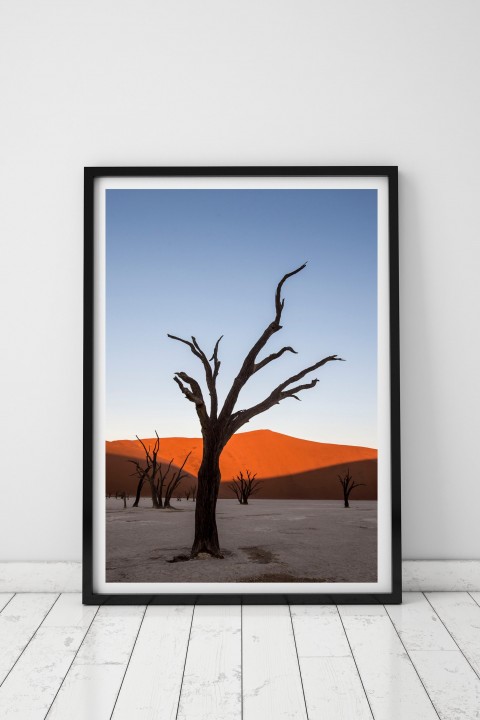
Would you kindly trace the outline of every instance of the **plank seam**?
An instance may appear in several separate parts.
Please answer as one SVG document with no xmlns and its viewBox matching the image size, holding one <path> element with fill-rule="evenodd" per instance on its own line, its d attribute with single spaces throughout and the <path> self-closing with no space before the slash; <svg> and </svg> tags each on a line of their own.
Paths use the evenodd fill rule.
<svg viewBox="0 0 480 720">
<path fill-rule="evenodd" d="M 307 720 L 309 720 L 309 716 L 306 698 L 305 693 L 301 668 L 298 651 L 293 621 L 290 604 L 288 606 L 290 619 L 296 655 L 298 668 L 301 684 Z"/>
<path fill-rule="evenodd" d="M 361 683 L 370 712 L 373 720 L 375 720 L 375 716 L 373 712 L 367 692 L 365 687 L 363 681 L 352 647 L 350 643 L 342 617 L 339 611 L 338 606 L 335 606 L 349 647 L 351 655 L 355 665 L 359 679 Z"/>
<path fill-rule="evenodd" d="M 441 623 L 444 627 L 452 639 L 458 649 L 462 655 L 477 677 L 480 679 L 480 675 L 472 664 L 451 632 L 431 603 L 425 593 L 422 593 L 426 599 L 435 614 L 439 619 Z M 474 598 L 471 599 L 475 602 Z"/>
<path fill-rule="evenodd" d="M 98 607 L 92 619 L 87 628 L 83 637 L 65 674 L 50 704 L 50 706 L 45 716 L 44 715 L 44 720 L 48 717 L 56 699 L 77 656 L 89 632 L 94 620 L 98 613 L 100 607 Z"/>
<path fill-rule="evenodd" d="M 144 620 L 148 605 L 146 605 L 138 628 L 132 648 L 122 678 L 119 689 L 116 696 L 115 700 L 110 717 L 110 720 L 112 720 L 113 715 L 117 704 L 120 693 L 131 661 L 138 638 Z"/>
<path fill-rule="evenodd" d="M 16 595 L 18 593 L 13 593 L 12 596 L 3 607 L 1 611 L 0 610 L 0 615 L 1 615 L 13 599 Z"/>
<path fill-rule="evenodd" d="M 182 691 L 183 689 L 184 678 L 189 648 L 194 617 L 195 614 L 196 602 L 193 606 L 190 626 L 185 655 L 184 661 L 181 681 L 180 683 L 179 694 L 176 713 L 175 720 L 178 720 L 178 716 L 180 708 Z"/>
<path fill-rule="evenodd" d="M 384 606 L 387 615 L 392 625 L 395 632 L 399 639 L 410 662 L 414 669 L 416 674 L 419 679 L 426 694 L 431 703 L 434 710 L 439 720 L 441 720 L 441 717 L 420 675 L 416 666 L 405 645 L 393 621 L 388 612 L 388 607 Z"/>
<path fill-rule="evenodd" d="M 58 593 L 57 597 L 48 611 L 44 616 L 35 630 L 17 658 L 9 670 L 3 681 L 0 684 L 1 688 L 5 682 L 16 665 L 36 635 L 43 623 L 50 613 L 60 597 Z"/>
<path fill-rule="evenodd" d="M 480 604 L 472 594 L 471 590 L 468 594 L 476 604 L 477 605 L 480 607 Z M 476 592 L 475 590 L 474 592 Z"/>
</svg>

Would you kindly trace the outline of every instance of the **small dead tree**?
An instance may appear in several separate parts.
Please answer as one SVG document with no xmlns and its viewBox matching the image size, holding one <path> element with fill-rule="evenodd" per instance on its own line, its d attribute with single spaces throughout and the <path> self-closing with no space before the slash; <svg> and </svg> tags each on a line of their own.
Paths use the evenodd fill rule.
<svg viewBox="0 0 480 720">
<path fill-rule="evenodd" d="M 160 445 L 160 440 L 157 431 L 155 430 L 156 439 L 152 450 L 150 446 L 147 448 L 144 442 L 136 435 L 137 439 L 140 443 L 145 453 L 146 465 L 150 468 L 145 477 L 149 482 L 153 507 L 158 509 L 162 507 L 161 502 L 161 494 L 160 497 L 160 503 L 158 497 L 157 488 L 155 484 L 155 481 L 157 474 L 161 469 L 161 465 L 158 456 Z"/>
<path fill-rule="evenodd" d="M 252 495 L 256 493 L 261 489 L 261 485 L 260 481 L 256 480 L 256 473 L 252 475 L 248 469 L 246 471 L 246 477 L 244 476 L 242 471 L 236 476 L 228 486 L 231 491 L 235 494 L 238 500 L 241 505 L 248 505 L 248 498 Z"/>
<path fill-rule="evenodd" d="M 129 460 L 135 467 L 135 471 L 130 476 L 138 476 L 138 481 L 136 493 L 135 500 L 132 507 L 138 507 L 142 489 L 145 482 L 151 469 L 151 467 L 148 462 L 145 468 L 142 467 L 138 460 Z"/>
<path fill-rule="evenodd" d="M 365 486 L 365 483 L 355 483 L 350 473 L 348 468 L 346 473 L 342 477 L 339 473 L 338 478 L 343 490 L 344 502 L 344 507 L 349 509 L 349 497 L 353 489 L 361 486 Z"/>
<path fill-rule="evenodd" d="M 285 346 L 260 360 L 258 356 L 272 336 L 282 329 L 281 320 L 285 302 L 281 295 L 284 282 L 307 267 L 305 263 L 296 269 L 284 275 L 277 286 L 275 294 L 275 315 L 246 355 L 225 399 L 223 407 L 219 409 L 217 389 L 217 379 L 221 363 L 218 356 L 219 345 L 223 335 L 218 339 L 210 359 L 193 336 L 188 340 L 169 334 L 169 338 L 185 344 L 203 365 L 206 383 L 210 397 L 210 406 L 208 410 L 201 386 L 197 380 L 183 371 L 175 373 L 174 380 L 185 398 L 194 405 L 201 427 L 203 439 L 203 453 L 198 475 L 198 490 L 195 514 L 195 534 L 190 557 L 195 558 L 201 552 L 222 559 L 216 522 L 216 505 L 221 480 L 220 457 L 225 445 L 238 430 L 256 416 L 268 410 L 288 398 L 299 400 L 298 393 L 315 387 L 318 382 L 317 377 L 306 383 L 299 383 L 304 377 L 330 362 L 342 360 L 335 355 L 327 356 L 288 378 L 273 389 L 267 397 L 248 409 L 235 410 L 240 393 L 245 385 L 254 375 L 287 352 L 297 353 L 291 346 Z"/>
<path fill-rule="evenodd" d="M 182 480 L 188 476 L 182 471 L 191 453 L 190 451 L 185 458 L 180 468 L 174 474 L 171 479 L 168 483 L 166 487 L 164 506 L 166 508 L 171 506 L 170 502 L 173 494 L 179 485 Z"/>
<path fill-rule="evenodd" d="M 192 497 L 192 501 L 195 502 L 196 494 L 196 486 L 192 485 L 184 491 L 184 495 L 187 501 Z"/>
<path fill-rule="evenodd" d="M 171 467 L 173 462 L 173 457 L 167 466 L 166 470 L 164 470 L 161 463 L 159 463 L 158 468 L 158 476 L 155 484 L 157 496 L 158 504 L 160 508 L 167 506 L 163 502 L 163 491 L 167 477 L 170 472 Z"/>
</svg>

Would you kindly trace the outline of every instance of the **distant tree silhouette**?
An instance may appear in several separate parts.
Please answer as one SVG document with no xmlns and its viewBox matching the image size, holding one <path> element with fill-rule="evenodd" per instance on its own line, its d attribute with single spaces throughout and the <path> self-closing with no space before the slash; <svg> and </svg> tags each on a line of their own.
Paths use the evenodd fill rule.
<svg viewBox="0 0 480 720">
<path fill-rule="evenodd" d="M 191 453 L 190 451 L 185 458 L 181 466 L 173 475 L 166 486 L 164 506 L 166 508 L 171 506 L 170 502 L 173 494 L 179 485 L 182 480 L 187 477 L 187 474 L 182 472 L 187 461 Z M 171 460 L 169 467 L 171 467 L 172 462 Z"/>
<path fill-rule="evenodd" d="M 153 507 L 160 509 L 171 507 L 170 502 L 173 494 L 178 487 L 180 483 L 187 475 L 182 472 L 185 465 L 191 453 L 189 452 L 185 458 L 180 468 L 177 469 L 169 479 L 168 477 L 172 469 L 173 457 L 165 469 L 158 455 L 160 448 L 160 440 L 156 430 L 155 432 L 156 438 L 153 449 L 145 444 L 138 436 L 136 436 L 141 444 L 145 454 L 145 464 L 143 467 L 138 460 L 129 460 L 135 467 L 134 475 L 138 477 L 138 481 L 135 501 L 132 507 L 138 507 L 142 489 L 145 481 L 148 481 L 151 491 Z M 163 501 L 164 490 L 165 488 L 165 498 Z"/>
<path fill-rule="evenodd" d="M 217 379 L 221 363 L 218 356 L 219 345 L 223 335 L 218 339 L 210 359 L 203 351 L 194 336 L 189 340 L 168 334 L 169 338 L 185 344 L 203 365 L 206 383 L 210 397 L 210 407 L 208 411 L 199 381 L 184 372 L 175 372 L 174 380 L 187 400 L 194 405 L 200 423 L 203 439 L 203 452 L 201 464 L 198 472 L 197 499 L 195 514 L 195 534 L 191 552 L 192 559 L 200 553 L 206 553 L 219 558 L 223 557 L 220 550 L 216 520 L 216 505 L 221 480 L 220 465 L 220 456 L 229 439 L 243 426 L 256 416 L 268 410 L 288 397 L 300 400 L 298 393 L 315 387 L 318 382 L 316 378 L 306 383 L 296 384 L 307 375 L 332 361 L 342 360 L 335 355 L 328 356 L 290 377 L 272 390 L 268 396 L 248 409 L 235 410 L 240 393 L 251 377 L 287 352 L 297 353 L 292 347 L 286 346 L 258 361 L 258 356 L 272 336 L 282 328 L 281 321 L 284 304 L 281 294 L 284 282 L 305 268 L 306 263 L 283 276 L 277 286 L 275 296 L 275 316 L 248 352 L 232 384 L 220 412 L 217 391 Z"/>
<path fill-rule="evenodd" d="M 192 497 L 192 501 L 195 502 L 196 494 L 196 485 L 192 485 L 184 491 L 184 495 L 187 501 L 188 501 L 190 497 Z"/>
<path fill-rule="evenodd" d="M 342 477 L 339 473 L 338 478 L 343 490 L 344 502 L 344 507 L 349 509 L 349 498 L 350 494 L 354 488 L 366 485 L 363 483 L 355 483 L 350 473 L 348 468 L 346 473 Z"/>
<path fill-rule="evenodd" d="M 145 453 L 146 467 L 148 470 L 146 477 L 150 486 L 152 502 L 154 508 L 161 508 L 161 494 L 160 497 L 160 502 L 159 504 L 157 488 L 155 484 L 155 481 L 157 474 L 161 468 L 161 463 L 159 462 L 158 455 L 160 444 L 160 440 L 157 431 L 155 430 L 156 439 L 152 450 L 150 446 L 147 448 L 144 442 L 136 435 L 137 439 L 140 443 Z"/>
<path fill-rule="evenodd" d="M 229 489 L 235 494 L 238 500 L 241 505 L 248 505 L 248 498 L 253 494 L 257 493 L 261 488 L 261 481 L 255 480 L 256 476 L 256 472 L 253 476 L 247 468 L 246 473 L 246 477 L 244 476 L 242 470 L 228 485 Z"/>
<path fill-rule="evenodd" d="M 138 460 L 129 460 L 135 467 L 135 472 L 130 476 L 138 476 L 138 481 L 135 499 L 132 507 L 138 507 L 142 489 L 146 479 L 151 469 L 151 467 L 148 462 L 145 468 L 143 468 Z"/>
</svg>

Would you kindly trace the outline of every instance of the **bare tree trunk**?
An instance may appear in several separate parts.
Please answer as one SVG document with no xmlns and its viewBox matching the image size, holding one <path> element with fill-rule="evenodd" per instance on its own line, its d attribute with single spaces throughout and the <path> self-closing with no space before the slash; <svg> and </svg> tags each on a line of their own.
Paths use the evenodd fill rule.
<svg viewBox="0 0 480 720">
<path fill-rule="evenodd" d="M 140 498 L 141 496 L 141 491 L 143 487 L 144 481 L 145 478 L 142 478 L 139 482 L 137 486 L 136 495 L 135 500 L 132 506 L 133 507 L 138 507 Z"/>
<path fill-rule="evenodd" d="M 350 507 L 349 504 L 348 496 L 345 495 L 344 500 L 344 506 L 345 508 L 349 508 Z"/>
<path fill-rule="evenodd" d="M 151 491 L 152 503 L 154 508 L 158 509 L 162 507 L 161 504 L 161 498 L 159 503 L 157 492 L 154 481 L 153 479 L 149 477 L 149 482 Z"/>
<path fill-rule="evenodd" d="M 208 411 L 200 382 L 183 371 L 175 372 L 173 379 L 186 399 L 194 405 L 201 426 L 204 443 L 202 463 L 199 470 L 195 518 L 195 537 L 191 553 L 192 557 L 204 552 L 216 557 L 222 557 L 219 546 L 215 515 L 220 479 L 219 459 L 226 441 L 252 419 L 288 398 L 299 400 L 298 393 L 315 387 L 319 381 L 317 377 L 308 382 L 297 384 L 306 376 L 330 362 L 343 360 L 335 355 L 328 356 L 293 375 L 273 389 L 267 397 L 249 408 L 235 411 L 241 390 L 253 375 L 288 352 L 297 354 L 291 346 L 285 346 L 260 360 L 258 356 L 272 336 L 282 329 L 281 320 L 285 302 L 281 295 L 284 282 L 307 267 L 305 263 L 299 267 L 283 276 L 277 286 L 275 294 L 275 315 L 246 355 L 225 399 L 223 406 L 219 411 L 217 379 L 221 364 L 218 355 L 219 345 L 223 335 L 217 340 L 211 358 L 203 351 L 194 336 L 189 340 L 170 334 L 168 338 L 185 344 L 203 365 L 206 383 L 210 397 L 210 407 Z"/>
<path fill-rule="evenodd" d="M 191 552 L 192 558 L 203 552 L 219 558 L 223 557 L 220 551 L 216 521 L 216 502 L 221 479 L 219 463 L 220 456 L 223 446 L 218 446 L 205 438 L 202 462 L 198 474 L 198 482 L 195 515 L 195 537 Z"/>
</svg>

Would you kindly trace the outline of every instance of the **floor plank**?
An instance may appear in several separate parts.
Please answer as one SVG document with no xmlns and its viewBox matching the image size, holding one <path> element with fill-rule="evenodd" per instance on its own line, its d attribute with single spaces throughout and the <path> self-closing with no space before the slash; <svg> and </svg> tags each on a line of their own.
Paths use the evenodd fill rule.
<svg viewBox="0 0 480 720">
<path fill-rule="evenodd" d="M 331 606 L 197 606 L 194 614 L 191 606 L 137 606 L 92 608 L 83 606 L 79 595 L 0 593 L 0 679 L 5 678 L 0 690 L 0 718 L 20 720 L 132 720 L 241 720 L 294 718 L 300 720 L 372 720 L 372 711 L 375 720 L 480 720 L 480 637 L 480 593 L 406 593 L 402 606 L 340 606 L 338 610 Z"/>
<path fill-rule="evenodd" d="M 0 716 L 6 720 L 43 720 L 81 643 L 96 612 L 96 607 L 85 607 L 81 605 L 81 598 L 79 594 L 65 594 L 60 596 L 6 679 L 0 690 Z M 56 596 L 51 596 L 53 601 Z"/>
<path fill-rule="evenodd" d="M 383 606 L 339 606 L 339 611 L 375 720 L 437 720 L 438 716 Z"/>
<path fill-rule="evenodd" d="M 299 657 L 337 657 L 342 656 L 351 657 L 349 645 L 336 607 L 329 605 L 291 605 L 291 612 L 297 648 Z"/>
<path fill-rule="evenodd" d="M 426 651 L 431 650 L 437 651 L 444 650 L 448 651 L 457 650 L 456 644 L 429 603 L 421 592 L 403 593 L 403 601 L 401 605 L 386 606 L 386 610 L 402 640 L 408 652 L 418 650 Z"/>
<path fill-rule="evenodd" d="M 241 679 L 241 605 L 213 606 L 197 605 L 194 614 L 182 686 L 178 716 L 179 720 L 240 720 L 242 714 Z"/>
<path fill-rule="evenodd" d="M 306 720 L 307 716 L 289 609 L 288 605 L 257 606 L 253 605 L 245 605 L 242 609 L 242 632 L 243 654 L 242 660 L 243 680 L 243 720 L 257 720 L 261 718 Z"/>
<path fill-rule="evenodd" d="M 99 610 L 79 651 L 73 662 L 48 715 L 48 720 L 62 720 L 68 717 L 69 720 L 108 720 L 111 716 L 145 611 L 144 606 L 103 606 Z"/>
<path fill-rule="evenodd" d="M 145 615 L 118 698 L 112 718 L 114 720 L 175 720 L 177 712 L 193 612 L 193 606 L 153 606 L 147 608 Z"/>
<path fill-rule="evenodd" d="M 480 608 L 475 599 L 465 592 L 430 592 L 425 594 L 427 599 L 477 674 L 480 678 Z"/>
<path fill-rule="evenodd" d="M 5 606 L 0 615 L 0 685 L 2 684 L 13 666 L 58 598 L 57 594 L 37 593 L 19 593 Z"/>
<path fill-rule="evenodd" d="M 14 593 L 0 593 L 0 613 L 14 596 Z"/>
<path fill-rule="evenodd" d="M 410 653 L 412 659 L 438 712 L 441 720 L 478 720 L 480 716 L 480 681 L 460 651 L 416 651 Z"/>
<path fill-rule="evenodd" d="M 317 605 L 293 605 L 291 609 L 292 619 L 309 720 L 352 720 L 371 720 L 372 716 L 368 703 L 339 615 L 335 606 Z"/>
<path fill-rule="evenodd" d="M 442 720 L 454 720 L 458 718 L 477 718 L 480 711 L 480 681 L 433 609 L 422 593 L 409 593 L 404 595 L 402 605 L 390 606 L 386 608 L 425 687 L 439 715 Z"/>
</svg>

